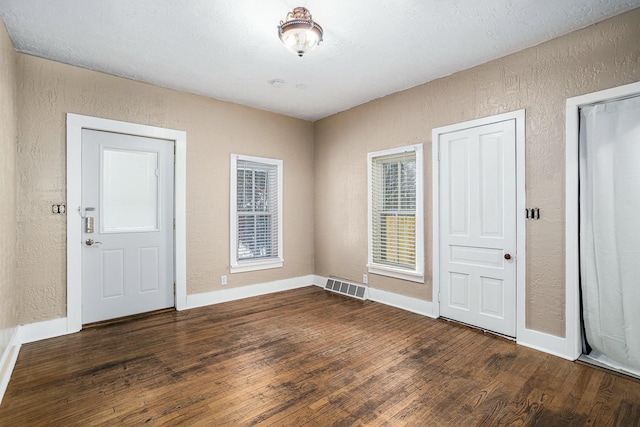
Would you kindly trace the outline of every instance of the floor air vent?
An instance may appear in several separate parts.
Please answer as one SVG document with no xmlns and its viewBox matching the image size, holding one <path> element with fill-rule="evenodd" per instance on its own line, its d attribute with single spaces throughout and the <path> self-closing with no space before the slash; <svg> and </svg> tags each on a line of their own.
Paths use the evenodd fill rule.
<svg viewBox="0 0 640 427">
<path fill-rule="evenodd" d="M 327 290 L 356 298 L 358 299 L 365 300 L 367 299 L 367 287 L 363 285 L 353 283 L 344 281 L 342 279 L 328 278 L 325 288 Z"/>
</svg>

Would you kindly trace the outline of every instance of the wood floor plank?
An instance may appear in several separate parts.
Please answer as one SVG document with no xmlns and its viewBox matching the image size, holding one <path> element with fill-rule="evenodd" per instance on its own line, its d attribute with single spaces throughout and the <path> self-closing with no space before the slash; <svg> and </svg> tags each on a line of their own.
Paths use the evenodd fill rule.
<svg viewBox="0 0 640 427">
<path fill-rule="evenodd" d="M 369 301 L 360 301 L 310 287 L 180 312 L 168 312 L 93 327 L 76 334 L 23 345 L 0 410 L 0 426 L 111 426 L 116 425 L 229 426 L 358 426 L 447 425 L 466 426 L 523 425 L 549 426 L 614 425 L 631 426 L 640 424 L 640 382 L 635 381 L 529 349 L 492 335 L 443 320 L 435 320 Z"/>
</svg>

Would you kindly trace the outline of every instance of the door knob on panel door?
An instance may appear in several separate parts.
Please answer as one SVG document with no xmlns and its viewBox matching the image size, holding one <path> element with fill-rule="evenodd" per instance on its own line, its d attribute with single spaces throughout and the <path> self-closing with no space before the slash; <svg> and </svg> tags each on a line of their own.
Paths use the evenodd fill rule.
<svg viewBox="0 0 640 427">
<path fill-rule="evenodd" d="M 511 259 L 511 255 L 508 253 L 507 253 L 504 255 L 504 259 L 509 260 Z"/>
<path fill-rule="evenodd" d="M 103 242 L 95 241 L 92 239 L 87 239 L 85 242 L 85 243 L 87 246 L 91 246 L 99 244 L 103 244 L 101 243 Z"/>
</svg>

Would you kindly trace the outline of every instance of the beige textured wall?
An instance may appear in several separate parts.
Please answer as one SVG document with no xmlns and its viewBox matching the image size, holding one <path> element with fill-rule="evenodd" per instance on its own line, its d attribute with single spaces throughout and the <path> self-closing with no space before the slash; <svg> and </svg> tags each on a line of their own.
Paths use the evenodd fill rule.
<svg viewBox="0 0 640 427">
<path fill-rule="evenodd" d="M 16 239 L 16 148 L 17 128 L 16 105 L 16 55 L 4 24 L 0 18 L 0 198 L 3 212 L 0 216 L 0 358 L 4 352 L 9 342 L 12 333 L 17 324 L 17 298 L 15 245 Z"/>
<path fill-rule="evenodd" d="M 431 300 L 432 245 L 431 220 L 431 130 L 436 127 L 515 110 L 526 109 L 526 167 L 527 205 L 541 208 L 541 220 L 527 222 L 526 327 L 564 337 L 565 300 L 564 253 L 564 149 L 565 103 L 567 98 L 640 80 L 640 8 L 593 26 L 489 63 L 372 102 L 317 122 L 315 126 L 315 253 L 316 275 L 334 275 L 358 281 L 366 270 L 367 252 L 366 154 L 371 151 L 423 142 L 425 151 L 425 263 L 427 284 L 415 284 L 373 275 L 368 276 L 373 287 L 424 299 Z"/>
<path fill-rule="evenodd" d="M 220 289 L 220 276 L 229 272 L 229 173 L 230 153 L 235 153 L 283 159 L 284 177 L 284 268 L 229 275 L 227 288 L 313 274 L 313 177 L 311 173 L 313 158 L 313 123 L 107 75 L 25 55 L 18 55 L 19 85 L 18 220 L 17 279 L 20 284 L 19 323 L 30 323 L 66 316 L 66 216 L 50 214 L 50 204 L 65 201 L 65 121 L 67 112 L 183 130 L 187 133 L 187 293 L 192 294 Z M 76 207 L 68 206 L 68 214 L 76 214 Z"/>
</svg>

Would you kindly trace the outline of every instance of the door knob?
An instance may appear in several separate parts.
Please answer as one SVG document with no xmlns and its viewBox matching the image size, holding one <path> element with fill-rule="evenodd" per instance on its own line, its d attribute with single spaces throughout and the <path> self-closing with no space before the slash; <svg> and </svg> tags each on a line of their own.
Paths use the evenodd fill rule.
<svg viewBox="0 0 640 427">
<path fill-rule="evenodd" d="M 511 259 L 511 255 L 508 253 L 507 253 L 504 255 L 504 259 L 509 260 Z"/>
<path fill-rule="evenodd" d="M 86 245 L 88 246 L 92 246 L 97 244 L 101 244 L 103 242 L 95 241 L 92 239 L 87 239 L 85 242 Z"/>
</svg>

